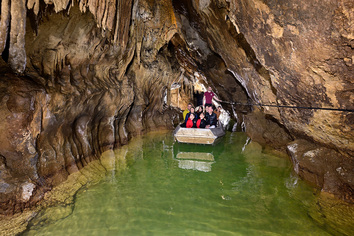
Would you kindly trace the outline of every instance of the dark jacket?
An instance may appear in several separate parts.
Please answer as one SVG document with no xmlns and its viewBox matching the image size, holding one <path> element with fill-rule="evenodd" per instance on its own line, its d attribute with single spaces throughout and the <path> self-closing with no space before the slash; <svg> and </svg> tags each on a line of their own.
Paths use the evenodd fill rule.
<svg viewBox="0 0 354 236">
<path fill-rule="evenodd" d="M 198 119 L 196 124 L 197 128 L 205 128 L 207 124 L 205 119 L 204 118 L 202 119 Z"/>
<path fill-rule="evenodd" d="M 208 112 L 206 115 L 206 121 L 207 125 L 213 126 L 212 125 L 218 126 L 217 125 L 217 116 L 214 112 L 210 115 Z"/>
</svg>

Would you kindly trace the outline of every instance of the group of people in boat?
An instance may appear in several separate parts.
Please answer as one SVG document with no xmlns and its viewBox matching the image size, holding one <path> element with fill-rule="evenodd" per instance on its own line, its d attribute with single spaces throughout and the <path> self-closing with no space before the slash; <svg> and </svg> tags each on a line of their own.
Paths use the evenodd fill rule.
<svg viewBox="0 0 354 236">
<path fill-rule="evenodd" d="M 221 106 L 219 106 L 216 110 L 215 108 L 212 104 L 212 100 L 213 98 L 218 101 L 220 101 L 215 95 L 212 91 L 211 87 L 208 87 L 208 91 L 204 93 L 203 104 L 203 106 L 199 106 L 195 108 L 191 103 L 189 103 L 186 110 L 185 109 L 183 113 L 184 123 L 180 125 L 182 126 L 180 127 L 193 128 L 215 128 L 217 125 L 218 121 L 221 111 Z"/>
</svg>

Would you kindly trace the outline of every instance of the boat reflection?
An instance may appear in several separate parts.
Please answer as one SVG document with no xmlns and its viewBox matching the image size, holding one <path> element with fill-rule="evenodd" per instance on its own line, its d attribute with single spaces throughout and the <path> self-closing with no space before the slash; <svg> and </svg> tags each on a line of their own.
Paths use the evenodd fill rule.
<svg viewBox="0 0 354 236">
<path fill-rule="evenodd" d="M 180 144 L 176 143 L 174 146 L 174 159 L 178 161 L 178 167 L 182 169 L 190 170 L 194 170 L 206 172 L 210 172 L 212 168 L 212 164 L 215 163 L 215 159 L 213 154 L 213 150 L 211 148 L 201 147 L 200 145 Z"/>
<path fill-rule="evenodd" d="M 206 172 L 210 172 L 212 164 L 215 163 L 213 154 L 209 153 L 196 153 L 190 152 L 192 153 L 178 153 L 176 157 L 178 161 L 178 167 L 184 169 L 192 170 L 196 170 Z"/>
</svg>

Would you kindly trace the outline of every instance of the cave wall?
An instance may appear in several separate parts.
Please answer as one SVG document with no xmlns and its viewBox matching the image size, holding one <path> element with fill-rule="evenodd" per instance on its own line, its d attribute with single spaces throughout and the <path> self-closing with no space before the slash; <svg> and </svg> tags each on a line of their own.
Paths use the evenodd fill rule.
<svg viewBox="0 0 354 236">
<path fill-rule="evenodd" d="M 353 27 L 354 17 L 352 12 L 353 2 L 348 0 L 336 1 L 272 1 L 253 0 L 249 1 L 208 0 L 192 1 L 173 1 L 177 13 L 180 17 L 181 27 L 185 29 L 187 44 L 194 46 L 194 51 L 203 51 L 203 46 L 199 46 L 192 40 L 197 38 L 209 46 L 209 54 L 217 54 L 225 65 L 226 74 L 231 74 L 236 82 L 241 84 L 252 104 L 265 104 L 304 107 L 335 108 L 353 110 L 354 99 L 353 92 Z M 286 148 L 294 164 L 294 169 L 298 174 L 326 191 L 347 199 L 353 199 L 353 155 L 354 127 L 353 112 L 297 108 L 293 109 L 262 106 L 259 112 L 250 113 L 243 117 L 248 135 L 255 141 L 281 149 Z M 223 80 L 228 77 L 218 78 L 210 76 L 216 87 L 228 90 L 231 80 Z M 224 93 L 223 99 L 230 101 L 243 103 L 239 96 L 234 96 Z M 184 18 L 188 19 L 198 37 L 191 36 Z M 310 161 L 327 164 L 319 165 L 309 165 Z M 202 63 L 208 63 L 204 59 Z"/>
<path fill-rule="evenodd" d="M 171 2 L 137 2 L 121 1 L 117 2 L 118 11 L 112 13 L 118 24 L 111 25 L 113 19 L 106 22 L 99 17 L 103 13 L 108 20 L 110 12 L 100 8 L 94 13 L 95 6 L 88 5 L 89 11 L 83 10 L 82 5 L 62 5 L 58 4 L 50 5 L 37 1 L 41 8 L 36 12 L 29 11 L 24 33 L 17 28 L 11 30 L 10 34 L 25 35 L 21 47 L 26 56 L 13 53 L 12 37 L 9 46 L 4 48 L 3 57 L 7 62 L 1 61 L 1 129 L 2 134 L 0 138 L 1 175 L 1 213 L 9 214 L 20 211 L 24 208 L 33 205 L 44 196 L 44 193 L 65 180 L 68 175 L 80 169 L 99 156 L 104 150 L 126 144 L 131 137 L 152 129 L 173 128 L 174 124 L 179 122 L 179 111 L 165 104 L 163 96 L 174 81 L 180 77 L 181 72 L 176 61 L 173 48 L 167 46 L 176 31 Z M 11 21 L 17 21 L 14 16 Z"/>
<path fill-rule="evenodd" d="M 228 71 L 242 84 L 248 95 L 254 103 L 297 106 L 302 107 L 324 107 L 344 109 L 353 109 L 353 75 L 352 71 L 353 31 L 352 27 L 353 17 L 350 10 L 353 6 L 352 1 L 307 1 L 303 3 L 296 1 L 251 1 L 174 1 L 176 8 L 181 15 L 188 18 L 204 42 L 208 43 L 210 50 L 218 54 L 224 62 Z M 349 132 L 353 127 L 353 113 L 322 110 L 288 109 L 269 107 L 263 107 L 263 112 L 275 118 L 296 136 L 303 136 L 330 147 L 348 151 L 351 156 L 353 149 L 353 132 Z M 223 78 L 219 78 L 218 83 L 225 85 Z"/>
<path fill-rule="evenodd" d="M 313 107 L 324 107 L 348 109 L 353 109 L 354 100 L 353 91 L 352 55 L 353 51 L 353 16 L 352 12 L 353 6 L 353 1 L 308 1 L 299 3 L 298 1 L 256 1 L 232 1 L 230 5 L 230 18 L 252 47 L 260 63 L 269 71 L 271 84 L 275 91 L 276 99 L 270 102 L 289 105 Z M 307 136 L 317 142 L 346 151 L 352 155 L 354 132 L 349 132 L 353 127 L 353 113 L 334 112 L 323 110 L 279 109 L 281 116 L 281 122 L 293 133 Z"/>
<path fill-rule="evenodd" d="M 347 109 L 353 110 L 354 99 L 353 92 L 353 48 L 354 38 L 352 25 L 354 21 L 353 8 L 353 1 L 308 1 L 304 2 L 292 1 L 283 2 L 279 1 L 230 1 L 230 19 L 251 46 L 258 60 L 269 73 L 273 92 L 276 96 L 275 104 L 314 107 L 325 107 Z M 284 109 L 279 108 L 280 117 L 273 111 L 264 111 L 277 119 L 292 135 L 296 140 L 287 146 L 288 151 L 294 164 L 294 169 L 299 175 L 320 187 L 324 191 L 329 192 L 348 200 L 353 199 L 353 157 L 354 125 L 353 112 L 345 112 L 322 110 Z M 262 103 L 269 102 L 262 99 Z"/>
<path fill-rule="evenodd" d="M 179 111 L 165 103 L 163 97 L 174 82 L 181 82 L 181 78 L 190 84 L 196 78 L 213 87 L 221 99 L 229 102 L 273 104 L 299 106 L 330 107 L 353 109 L 353 79 L 352 66 L 353 36 L 353 4 L 350 0 L 332 1 L 283 1 L 194 0 L 135 1 L 111 0 L 99 1 L 95 0 L 13 1 L 3 0 L 1 4 L 0 39 L 0 51 L 5 62 L 1 59 L 1 104 L 0 149 L 1 205 L 2 213 L 13 213 L 33 204 L 42 198 L 44 193 L 95 158 L 103 151 L 127 143 L 130 137 L 148 130 L 171 127 L 178 121 Z M 348 199 L 352 199 L 354 178 L 352 174 L 354 145 L 353 113 L 318 110 L 290 109 L 271 107 L 254 108 L 257 112 L 250 113 L 250 107 L 225 103 L 224 107 L 230 110 L 237 119 L 246 122 L 246 130 L 253 140 L 285 150 L 286 146 L 297 173 L 327 191 Z M 327 165 L 310 165 L 309 159 Z M 323 153 L 330 153 L 330 157 L 325 157 Z"/>
</svg>

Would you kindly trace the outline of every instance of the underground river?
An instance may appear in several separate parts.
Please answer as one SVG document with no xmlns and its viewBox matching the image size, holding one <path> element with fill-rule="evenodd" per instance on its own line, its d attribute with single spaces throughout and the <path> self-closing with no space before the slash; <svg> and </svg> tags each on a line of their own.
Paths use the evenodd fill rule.
<svg viewBox="0 0 354 236">
<path fill-rule="evenodd" d="M 24 235 L 338 235 L 352 233 L 350 219 L 339 219 L 342 215 L 341 211 L 352 212 L 352 208 L 343 203 L 341 210 L 335 211 L 327 221 L 323 221 L 323 210 L 319 204 L 320 196 L 316 190 L 300 179 L 293 173 L 290 161 L 285 157 L 279 157 L 266 151 L 258 144 L 250 140 L 243 132 L 228 132 L 217 145 L 213 146 L 175 144 L 171 132 L 158 132 L 135 138 L 127 145 L 115 151 L 105 152 L 99 162 L 103 169 L 104 175 L 98 175 L 97 179 L 83 187 L 76 193 L 71 203 L 47 208 L 31 221 Z"/>
</svg>

